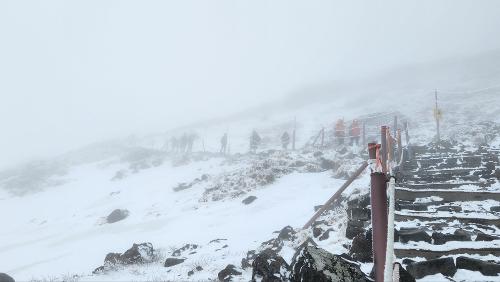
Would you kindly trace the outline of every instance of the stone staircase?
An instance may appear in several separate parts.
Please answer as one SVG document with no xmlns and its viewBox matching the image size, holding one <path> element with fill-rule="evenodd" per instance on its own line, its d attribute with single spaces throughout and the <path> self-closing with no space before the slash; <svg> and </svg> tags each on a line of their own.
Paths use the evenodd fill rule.
<svg viewBox="0 0 500 282">
<path fill-rule="evenodd" d="M 431 145 L 426 146 L 413 146 L 408 149 L 410 156 L 404 163 L 399 174 L 396 190 L 396 208 L 395 223 L 398 236 L 395 243 L 395 255 L 417 279 L 440 273 L 452 279 L 458 268 L 470 271 L 478 271 L 485 275 L 500 273 L 500 185 L 498 181 L 500 177 L 499 150 L 484 146 L 474 149 L 469 149 L 450 146 L 438 149 Z M 438 267 L 429 267 L 433 262 L 444 267 Z M 451 261 L 456 269 L 450 272 Z"/>
</svg>

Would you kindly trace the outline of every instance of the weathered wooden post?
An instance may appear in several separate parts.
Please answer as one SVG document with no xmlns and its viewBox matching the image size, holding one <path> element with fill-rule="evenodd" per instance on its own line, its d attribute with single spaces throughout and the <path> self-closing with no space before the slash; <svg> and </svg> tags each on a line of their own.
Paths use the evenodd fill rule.
<svg viewBox="0 0 500 282">
<path fill-rule="evenodd" d="M 387 210 L 387 196 L 386 192 L 387 184 L 387 178 L 386 173 L 382 172 L 382 168 L 379 167 L 379 160 L 377 160 L 377 146 L 371 143 L 369 147 L 370 153 L 369 153 L 372 165 L 370 198 L 371 203 L 372 223 L 372 244 L 374 263 L 375 282 L 384 282 L 384 270 L 386 257 L 388 217 Z M 382 135 L 382 143 L 384 143 L 385 135 Z M 383 127 L 384 132 L 386 128 Z"/>
</svg>

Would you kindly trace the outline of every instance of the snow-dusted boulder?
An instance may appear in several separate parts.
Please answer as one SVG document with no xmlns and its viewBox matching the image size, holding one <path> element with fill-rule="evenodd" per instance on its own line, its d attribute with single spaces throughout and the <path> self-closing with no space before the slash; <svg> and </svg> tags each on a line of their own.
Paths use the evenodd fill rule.
<svg viewBox="0 0 500 282">
<path fill-rule="evenodd" d="M 370 281 L 361 270 L 359 265 L 349 261 L 340 256 L 332 254 L 323 249 L 312 246 L 305 246 L 299 254 L 293 266 L 293 272 L 290 280 L 293 281 L 350 281 Z"/>
<path fill-rule="evenodd" d="M 242 272 L 238 271 L 234 265 L 230 264 L 228 265 L 227 265 L 225 269 L 221 270 L 218 274 L 218 277 L 219 281 L 224 282 L 232 281 L 233 276 L 238 276 L 242 274 Z"/>
<path fill-rule="evenodd" d="M 107 216 L 106 221 L 108 223 L 114 223 L 122 220 L 128 217 L 129 213 L 129 211 L 125 209 L 115 209 Z"/>
<path fill-rule="evenodd" d="M 0 282 L 15 282 L 15 280 L 10 276 L 4 273 L 0 273 Z"/>
<path fill-rule="evenodd" d="M 140 244 L 133 244 L 133 246 L 122 254 L 118 253 L 111 253 L 107 254 L 104 261 L 104 265 L 95 269 L 93 273 L 95 274 L 108 271 L 113 269 L 117 266 L 122 265 L 128 265 L 149 263 L 155 261 L 157 256 L 156 257 L 155 251 L 151 243 L 142 243 Z"/>
<path fill-rule="evenodd" d="M 164 267 L 171 267 L 182 263 L 186 260 L 182 258 L 167 258 L 164 264 Z"/>
</svg>

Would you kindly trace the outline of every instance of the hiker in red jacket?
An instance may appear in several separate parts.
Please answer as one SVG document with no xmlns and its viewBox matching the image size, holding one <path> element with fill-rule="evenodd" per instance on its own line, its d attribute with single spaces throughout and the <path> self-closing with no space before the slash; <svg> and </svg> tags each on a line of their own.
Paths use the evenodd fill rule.
<svg viewBox="0 0 500 282">
<path fill-rule="evenodd" d="M 354 119 L 352 123 L 350 129 L 350 136 L 351 144 L 352 146 L 355 142 L 356 145 L 359 145 L 359 142 L 361 134 L 361 128 L 358 120 Z"/>
</svg>

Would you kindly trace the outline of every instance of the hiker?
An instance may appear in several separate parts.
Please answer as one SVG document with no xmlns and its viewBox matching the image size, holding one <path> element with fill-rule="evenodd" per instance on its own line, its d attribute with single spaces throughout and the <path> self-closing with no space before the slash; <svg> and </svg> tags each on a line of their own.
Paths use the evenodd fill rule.
<svg viewBox="0 0 500 282">
<path fill-rule="evenodd" d="M 361 128 L 358 120 L 354 119 L 352 123 L 350 129 L 350 142 L 351 146 L 355 144 L 353 143 L 355 143 L 357 147 L 359 144 L 361 133 Z"/>
<path fill-rule="evenodd" d="M 225 133 L 224 134 L 221 139 L 220 142 L 221 142 L 221 146 L 220 153 L 224 155 L 227 153 L 227 149 L 228 135 L 229 134 Z"/>
<path fill-rule="evenodd" d="M 171 148 L 172 152 L 177 152 L 179 149 L 179 141 L 174 135 L 171 139 Z"/>
<path fill-rule="evenodd" d="M 250 137 L 250 151 L 254 153 L 260 144 L 262 139 L 261 138 L 258 133 L 254 130 L 253 129 L 252 135 Z"/>
<path fill-rule="evenodd" d="M 335 137 L 337 140 L 338 145 L 340 145 L 344 144 L 345 132 L 345 126 L 344 121 L 343 119 L 339 119 L 336 124 L 335 127 Z"/>
<path fill-rule="evenodd" d="M 288 133 L 288 132 L 285 131 L 281 137 L 281 141 L 283 149 L 286 150 L 287 150 L 287 148 L 290 142 L 290 137 Z"/>
</svg>

